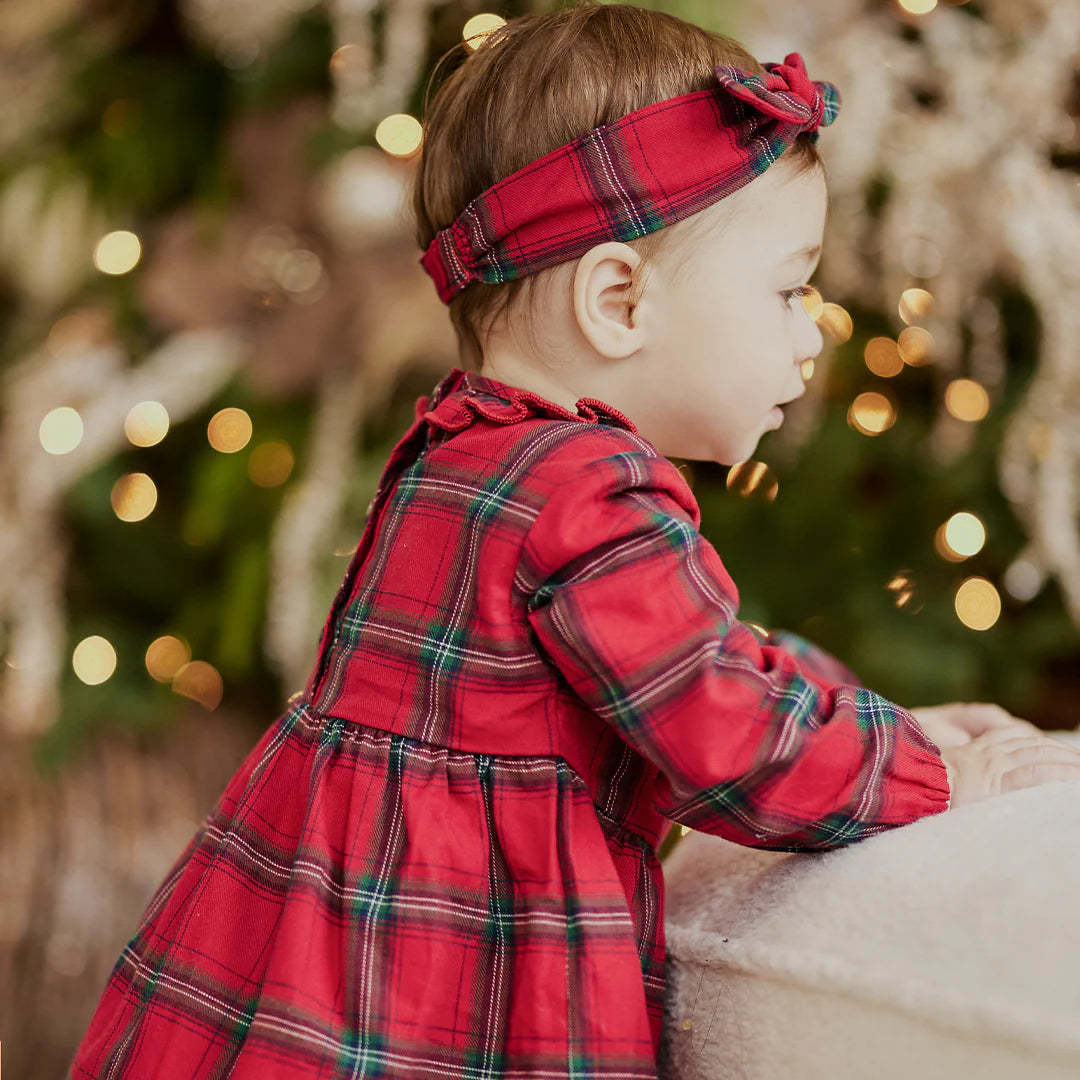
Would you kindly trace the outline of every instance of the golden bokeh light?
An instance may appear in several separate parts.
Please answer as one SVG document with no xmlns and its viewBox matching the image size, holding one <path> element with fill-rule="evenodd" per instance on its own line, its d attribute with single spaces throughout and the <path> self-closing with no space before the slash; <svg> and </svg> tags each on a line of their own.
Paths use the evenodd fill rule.
<svg viewBox="0 0 1080 1080">
<path fill-rule="evenodd" d="M 853 331 L 853 321 L 849 313 L 840 304 L 830 303 L 823 304 L 821 312 L 816 320 L 819 327 L 834 343 L 841 344 L 849 340 Z"/>
<path fill-rule="evenodd" d="M 812 319 L 816 321 L 821 317 L 825 305 L 820 291 L 813 285 L 806 286 L 810 291 L 801 297 L 801 301 L 805 309 Z"/>
<path fill-rule="evenodd" d="M 988 413 L 990 401 L 986 389 L 974 379 L 960 378 L 951 381 L 946 388 L 944 397 L 945 407 L 952 416 L 963 421 L 974 422 L 982 420 Z"/>
<path fill-rule="evenodd" d="M 146 400 L 135 404 L 127 413 L 124 423 L 125 435 L 134 446 L 148 447 L 161 443 L 169 429 L 169 416 L 165 407 L 160 401 Z"/>
<path fill-rule="evenodd" d="M 99 635 L 93 635 L 85 638 L 76 645 L 72 657 L 72 665 L 76 675 L 86 685 L 98 685 L 108 680 L 115 671 L 117 664 L 117 655 L 113 646 L 107 639 Z"/>
<path fill-rule="evenodd" d="M 261 443 L 253 449 L 248 461 L 248 475 L 254 484 L 267 488 L 278 486 L 285 482 L 293 470 L 295 459 L 291 446 L 283 440 L 269 440 Z"/>
<path fill-rule="evenodd" d="M 847 420 L 849 425 L 862 434 L 873 436 L 880 434 L 893 426 L 897 417 L 896 409 L 888 397 L 878 392 L 870 391 L 859 394 L 848 409 Z"/>
<path fill-rule="evenodd" d="M 909 326 L 898 335 L 897 344 L 900 355 L 904 362 L 911 366 L 924 366 L 932 361 L 933 336 L 925 328 Z"/>
<path fill-rule="evenodd" d="M 141 472 L 133 472 L 120 477 L 114 484 L 110 493 L 110 501 L 116 515 L 120 520 L 131 522 L 143 520 L 154 510 L 157 500 L 157 491 L 156 486 L 148 474 Z"/>
<path fill-rule="evenodd" d="M 949 554 L 944 557 L 954 556 L 956 561 L 970 557 L 980 552 L 986 543 L 986 527 L 979 517 L 972 513 L 964 511 L 952 515 L 939 529 L 940 537 L 939 554 L 943 545 Z"/>
<path fill-rule="evenodd" d="M 883 336 L 875 336 L 868 341 L 864 350 L 864 360 L 867 367 L 874 374 L 884 378 L 889 378 L 899 374 L 904 368 L 904 363 L 900 355 L 897 344 L 893 339 Z"/>
<path fill-rule="evenodd" d="M 904 569 L 897 572 L 886 585 L 886 590 L 893 594 L 893 599 L 896 607 L 901 608 L 913 614 L 921 610 L 924 603 L 918 596 L 916 581 L 910 569 Z"/>
<path fill-rule="evenodd" d="M 898 0 L 899 6 L 905 11 L 911 14 L 918 15 L 928 14 L 936 8 L 938 0 Z"/>
<path fill-rule="evenodd" d="M 145 656 L 145 666 L 151 677 L 160 682 L 170 682 L 181 668 L 191 660 L 190 648 L 187 643 L 173 635 L 163 635 L 154 640 L 147 649 Z"/>
<path fill-rule="evenodd" d="M 76 448 L 82 440 L 84 429 L 80 414 L 73 407 L 61 406 L 47 412 L 39 424 L 38 436 L 41 446 L 49 453 L 56 455 L 66 454 Z"/>
<path fill-rule="evenodd" d="M 963 581 L 957 590 L 954 600 L 954 608 L 959 619 L 968 628 L 981 631 L 991 628 L 999 619 L 1002 606 L 1000 596 L 995 586 L 987 579 L 980 577 L 969 577 Z"/>
<path fill-rule="evenodd" d="M 932 311 L 934 299 L 930 292 L 921 288 L 908 288 L 902 293 L 898 305 L 898 312 L 902 320 L 909 325 L 919 321 Z"/>
<path fill-rule="evenodd" d="M 470 49 L 475 51 L 488 35 L 494 30 L 506 24 L 506 20 L 497 14 L 489 13 L 480 13 L 468 19 L 464 25 L 462 32 L 463 38 Z"/>
<path fill-rule="evenodd" d="M 744 497 L 759 497 L 773 502 L 778 492 L 779 483 L 774 473 L 767 464 L 751 459 L 731 466 L 726 478 L 727 489 Z"/>
<path fill-rule="evenodd" d="M 936 551 L 940 557 L 949 562 L 957 563 L 963 561 L 967 556 L 961 555 L 954 551 L 949 545 L 946 539 L 946 527 L 949 522 L 943 522 L 935 532 L 934 545 Z"/>
<path fill-rule="evenodd" d="M 388 116 L 379 123 L 375 131 L 376 142 L 386 152 L 396 157 L 408 157 L 417 152 L 421 145 L 423 137 L 423 128 L 419 121 L 409 114 L 400 113 Z"/>
<path fill-rule="evenodd" d="M 804 382 L 808 382 L 813 378 L 815 371 L 815 364 L 813 359 L 809 358 L 801 362 L 801 373 Z"/>
<path fill-rule="evenodd" d="M 99 240 L 95 248 L 93 258 L 95 267 L 102 272 L 112 275 L 121 275 L 130 271 L 137 265 L 141 256 L 141 245 L 137 235 L 127 230 L 117 230 L 107 234 Z"/>
<path fill-rule="evenodd" d="M 234 453 L 244 448 L 252 437 L 253 425 L 249 415 L 245 410 L 235 407 L 227 407 L 218 411 L 208 423 L 207 435 L 211 446 L 222 453 Z"/>
<path fill-rule="evenodd" d="M 692 831 L 691 827 L 681 823 L 680 822 L 679 827 L 681 836 L 684 837 L 690 832 Z"/>
<path fill-rule="evenodd" d="M 178 694 L 196 701 L 209 711 L 217 708 L 223 698 L 223 681 L 221 675 L 214 666 L 204 661 L 194 660 L 181 667 L 172 680 L 172 689 Z"/>
</svg>

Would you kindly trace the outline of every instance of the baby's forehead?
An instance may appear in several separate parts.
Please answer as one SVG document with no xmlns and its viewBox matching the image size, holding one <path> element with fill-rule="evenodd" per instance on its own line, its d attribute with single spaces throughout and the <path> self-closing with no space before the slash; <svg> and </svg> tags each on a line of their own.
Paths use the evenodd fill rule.
<svg viewBox="0 0 1080 1080">
<path fill-rule="evenodd" d="M 818 252 L 812 249 L 820 247 L 827 208 L 827 191 L 823 181 L 810 177 L 796 178 L 790 182 L 759 185 L 760 177 L 686 220 L 685 238 L 699 246 L 728 248 L 735 247 L 749 254 L 752 250 L 765 257 L 780 260 L 798 256 L 808 251 L 812 259 Z"/>
</svg>

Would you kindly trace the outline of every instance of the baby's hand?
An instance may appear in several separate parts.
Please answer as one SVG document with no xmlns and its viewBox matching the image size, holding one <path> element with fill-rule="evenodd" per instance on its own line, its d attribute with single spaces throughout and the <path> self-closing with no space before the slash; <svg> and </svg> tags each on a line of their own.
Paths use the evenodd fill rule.
<svg viewBox="0 0 1080 1080">
<path fill-rule="evenodd" d="M 998 794 L 1060 780 L 1080 780 L 1080 749 L 1037 731 L 1033 734 L 1028 733 L 1019 725 L 1010 725 L 991 729 L 965 743 L 942 748 L 941 755 L 946 767 L 951 793 L 950 809 Z"/>
<path fill-rule="evenodd" d="M 957 703 L 923 707 L 910 710 L 928 737 L 938 746 L 939 750 L 969 742 L 973 738 L 997 728 L 1012 728 L 1019 733 L 1036 734 L 1040 729 L 1027 721 L 1013 716 L 1000 706 L 993 703 Z"/>
</svg>

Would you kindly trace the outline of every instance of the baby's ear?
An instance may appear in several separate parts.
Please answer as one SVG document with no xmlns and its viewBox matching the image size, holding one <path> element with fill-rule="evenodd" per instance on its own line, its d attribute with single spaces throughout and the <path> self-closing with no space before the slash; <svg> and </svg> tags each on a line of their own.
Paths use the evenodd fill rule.
<svg viewBox="0 0 1080 1080">
<path fill-rule="evenodd" d="M 642 267 L 642 258 L 634 249 L 621 242 L 611 241 L 593 247 L 580 257 L 574 272 L 572 290 L 573 311 L 581 332 L 598 353 L 608 358 L 623 358 L 641 348 L 641 333 L 633 317 L 633 296 L 638 282 L 635 276 Z"/>
</svg>

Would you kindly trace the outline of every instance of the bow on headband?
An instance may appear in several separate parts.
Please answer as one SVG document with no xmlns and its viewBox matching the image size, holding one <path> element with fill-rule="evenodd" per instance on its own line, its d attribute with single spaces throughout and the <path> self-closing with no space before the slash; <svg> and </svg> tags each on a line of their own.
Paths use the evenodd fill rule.
<svg viewBox="0 0 1080 1080">
<path fill-rule="evenodd" d="M 716 65 L 717 88 L 681 95 L 645 107 L 592 130 L 507 176 L 473 199 L 452 224 L 439 231 L 419 261 L 435 283 L 440 299 L 447 302 L 474 281 L 500 284 L 573 259 L 604 240 L 628 241 L 692 215 L 748 184 L 775 162 L 803 131 L 816 143 L 819 127 L 831 124 L 839 112 L 840 95 L 833 83 L 809 80 L 800 53 L 788 53 L 783 64 L 765 63 L 766 76 L 728 65 Z"/>
<path fill-rule="evenodd" d="M 830 125 L 837 114 L 839 106 L 839 93 L 831 83 L 810 81 L 799 53 L 791 53 L 786 56 L 783 64 L 768 62 L 763 65 L 769 73 L 765 76 L 726 65 L 719 65 L 713 69 L 720 85 L 732 95 L 763 113 L 785 123 L 798 125 L 800 129 L 813 130 L 813 141 L 817 141 L 817 127 Z"/>
</svg>

